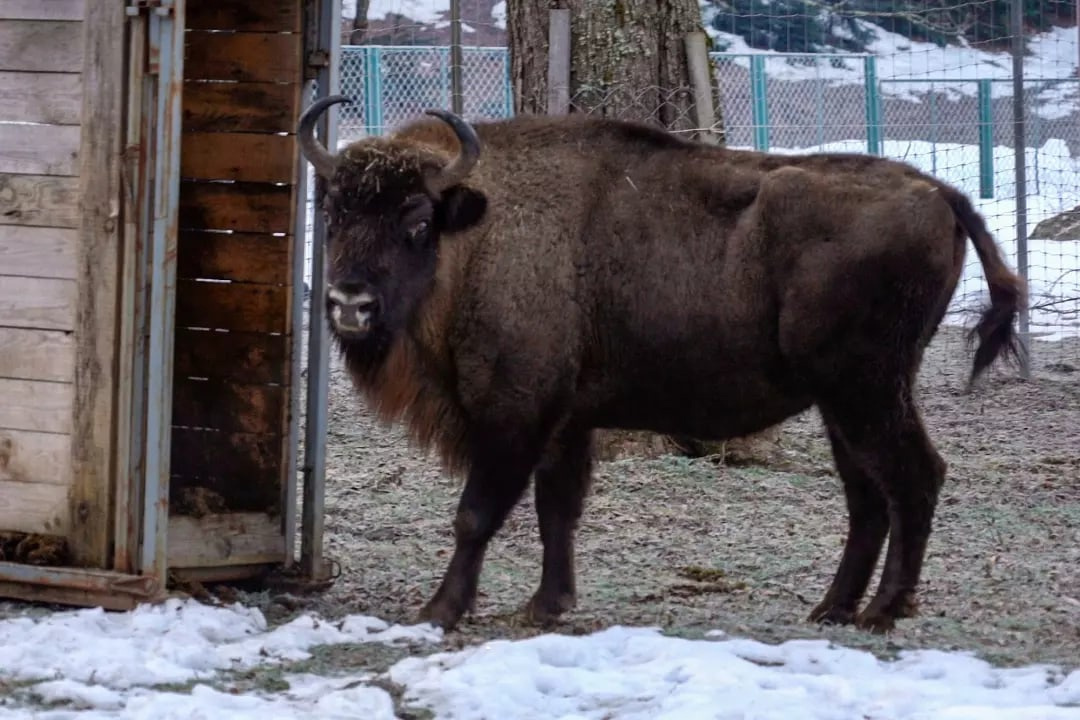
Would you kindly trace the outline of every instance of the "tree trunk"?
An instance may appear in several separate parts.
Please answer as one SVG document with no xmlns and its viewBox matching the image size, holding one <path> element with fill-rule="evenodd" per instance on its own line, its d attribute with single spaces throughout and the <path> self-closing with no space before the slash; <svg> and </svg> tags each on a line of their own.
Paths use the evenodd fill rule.
<svg viewBox="0 0 1080 720">
<path fill-rule="evenodd" d="M 653 121 L 671 130 L 685 131 L 696 127 L 693 109 L 694 100 L 684 43 L 686 34 L 703 30 L 699 0 L 555 0 L 507 0 L 507 20 L 516 113 L 546 113 L 547 89 L 549 10 L 559 6 L 571 10 L 571 112 L 582 112 L 623 119 Z M 711 102 L 717 107 L 715 84 Z"/>
<path fill-rule="evenodd" d="M 368 26 L 368 18 L 369 0 L 356 0 L 356 14 L 352 21 L 352 28 L 348 40 L 348 44 L 356 45 L 363 44 L 366 38 Z"/>
</svg>

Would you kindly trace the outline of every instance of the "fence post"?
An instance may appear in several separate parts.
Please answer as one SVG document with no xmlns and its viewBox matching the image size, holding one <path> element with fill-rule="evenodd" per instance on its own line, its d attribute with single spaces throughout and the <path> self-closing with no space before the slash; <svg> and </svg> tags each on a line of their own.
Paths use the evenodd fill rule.
<svg viewBox="0 0 1080 720">
<path fill-rule="evenodd" d="M 1027 281 L 1029 275 L 1027 237 L 1026 129 L 1026 116 L 1024 98 L 1024 75 L 1023 60 L 1024 42 L 1023 5 L 1021 0 L 1011 0 L 1012 61 L 1015 187 L 1017 262 L 1018 273 Z M 1021 306 L 1019 313 L 1019 334 L 1023 349 L 1021 369 L 1021 377 L 1028 380 L 1031 375 L 1030 358 L 1031 354 L 1029 309 L 1026 303 Z"/>
<path fill-rule="evenodd" d="M 993 143 L 993 133 L 991 97 L 992 86 L 990 79 L 980 79 L 978 83 L 979 160 L 980 190 L 980 198 L 989 199 L 994 196 Z"/>
<path fill-rule="evenodd" d="M 452 61 L 451 52 L 449 47 L 439 47 L 439 55 L 440 69 L 438 75 L 440 79 L 440 106 L 446 108 L 452 108 L 453 104 L 451 87 L 452 83 L 451 79 L 453 62 Z"/>
<path fill-rule="evenodd" d="M 451 64 L 450 68 L 451 90 L 451 110 L 456 114 L 460 115 L 464 113 L 463 69 L 464 63 L 461 34 L 462 28 L 460 8 L 460 0 L 450 0 L 450 11 L 451 37 L 450 54 Z"/>
<path fill-rule="evenodd" d="M 877 77 L 875 56 L 865 56 L 863 60 L 864 67 L 865 101 L 866 105 L 865 110 L 867 134 L 867 153 L 874 155 L 881 155 L 882 149 L 879 85 Z"/>
<path fill-rule="evenodd" d="M 549 40 L 547 104 L 546 110 L 548 115 L 563 115 L 569 113 L 571 34 L 570 9 L 551 9 L 549 13 Z"/>
<path fill-rule="evenodd" d="M 364 92 L 365 98 L 364 107 L 366 131 L 368 135 L 382 135 L 382 94 L 381 71 L 381 59 L 380 48 L 376 46 L 364 46 Z"/>
<path fill-rule="evenodd" d="M 502 48 L 501 53 L 503 58 L 504 72 L 504 117 L 509 118 L 515 116 L 515 111 L 513 102 L 512 81 L 511 62 L 509 48 Z"/>
<path fill-rule="evenodd" d="M 694 93 L 694 115 L 700 141 L 710 144 L 719 144 L 719 139 L 713 130 L 715 123 L 715 111 L 713 105 L 713 95 L 709 69 L 709 61 L 704 32 L 693 32 L 687 34 L 684 40 L 690 77 Z"/>
<path fill-rule="evenodd" d="M 765 151 L 769 150 L 769 128 L 767 90 L 767 82 L 765 70 L 765 56 L 755 54 L 750 57 L 751 82 L 752 120 L 754 127 L 754 144 L 756 150 Z"/>
</svg>

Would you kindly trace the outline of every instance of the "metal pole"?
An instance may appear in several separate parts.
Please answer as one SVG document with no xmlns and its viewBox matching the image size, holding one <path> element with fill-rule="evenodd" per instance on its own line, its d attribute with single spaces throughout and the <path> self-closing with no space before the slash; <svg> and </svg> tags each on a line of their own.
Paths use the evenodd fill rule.
<svg viewBox="0 0 1080 720">
<path fill-rule="evenodd" d="M 310 581 L 326 580 L 328 573 L 323 558 L 323 552 L 328 373 L 330 339 L 325 316 L 325 259 L 323 241 L 326 229 L 322 213 L 313 212 L 313 227 L 311 291 L 309 306 L 308 368 L 304 459 L 301 553 L 301 572 Z M 336 0 L 320 0 L 318 16 L 318 46 L 326 55 L 328 61 L 319 68 L 316 78 L 317 88 L 313 99 L 339 93 L 340 23 L 340 3 Z M 316 129 L 317 137 L 332 151 L 337 145 L 337 110 L 335 106 L 322 115 Z"/>
<path fill-rule="evenodd" d="M 1024 78 L 1023 58 L 1024 48 L 1023 21 L 1023 0 L 1012 0 L 1011 7 L 1012 45 L 1013 111 L 1016 208 L 1017 269 L 1023 278 L 1028 279 L 1027 234 L 1027 183 L 1026 178 Z M 1022 355 L 1021 374 L 1024 379 L 1030 378 L 1030 373 L 1029 310 L 1025 304 L 1019 311 L 1019 332 L 1024 351 Z"/>
<path fill-rule="evenodd" d="M 451 22 L 451 65 L 450 69 L 451 77 L 451 110 L 458 115 L 463 114 L 463 88 L 462 81 L 463 59 L 461 34 L 460 0 L 450 0 Z"/>
<path fill-rule="evenodd" d="M 169 516 L 170 459 L 173 386 L 173 359 L 179 190 L 181 108 L 184 68 L 185 0 L 175 0 L 154 8 L 150 17 L 151 58 L 158 57 L 158 82 L 154 108 L 155 118 L 153 215 L 150 236 L 150 266 L 149 331 L 147 358 L 147 398 L 145 488 L 143 500 L 144 532 L 140 569 L 156 576 L 164 588 L 167 568 L 167 535 Z"/>
</svg>

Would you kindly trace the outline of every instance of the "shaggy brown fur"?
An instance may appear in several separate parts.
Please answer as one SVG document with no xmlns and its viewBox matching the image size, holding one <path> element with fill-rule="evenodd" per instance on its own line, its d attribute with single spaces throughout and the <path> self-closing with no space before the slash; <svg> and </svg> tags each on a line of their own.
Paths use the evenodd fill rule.
<svg viewBox="0 0 1080 720">
<path fill-rule="evenodd" d="M 1025 293 L 1021 280 L 1006 267 L 980 216 L 958 190 L 899 162 L 859 155 L 780 156 L 699 145 L 644 125 L 586 118 L 524 117 L 476 126 L 483 152 L 463 181 L 436 193 L 430 185 L 463 148 L 456 131 L 440 119 L 418 120 L 389 137 L 356 142 L 331 162 L 324 156 L 313 159 L 327 176 L 329 284 L 328 311 L 351 312 L 362 305 L 371 321 L 361 330 L 333 328 L 353 378 L 383 420 L 404 422 L 420 446 L 436 446 L 448 468 L 468 473 L 455 523 L 456 547 L 442 584 L 420 615 L 450 629 L 474 601 L 485 548 L 533 477 L 544 552 L 543 574 L 527 611 L 537 621 L 551 620 L 575 605 L 573 538 L 591 478 L 591 431 L 596 428 L 634 429 L 717 440 L 757 432 L 815 404 L 825 419 L 849 509 L 849 535 L 838 571 L 813 619 L 885 630 L 914 611 L 915 593 L 945 466 L 926 434 L 912 395 L 918 365 L 958 283 L 969 237 L 986 272 L 991 302 L 974 331 L 979 338 L 972 380 L 1002 353 L 1016 350 L 1012 324 Z M 855 615 L 888 534 L 889 543 L 881 585 L 867 608 Z"/>
</svg>

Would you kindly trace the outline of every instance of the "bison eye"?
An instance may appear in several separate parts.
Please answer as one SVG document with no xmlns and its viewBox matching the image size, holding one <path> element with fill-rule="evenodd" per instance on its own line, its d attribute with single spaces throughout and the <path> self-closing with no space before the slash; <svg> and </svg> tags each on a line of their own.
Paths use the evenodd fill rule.
<svg viewBox="0 0 1080 720">
<path fill-rule="evenodd" d="M 419 242 L 424 240 L 426 238 L 429 228 L 429 224 L 427 220 L 423 220 L 413 225 L 408 231 L 408 234 L 411 240 Z"/>
</svg>

